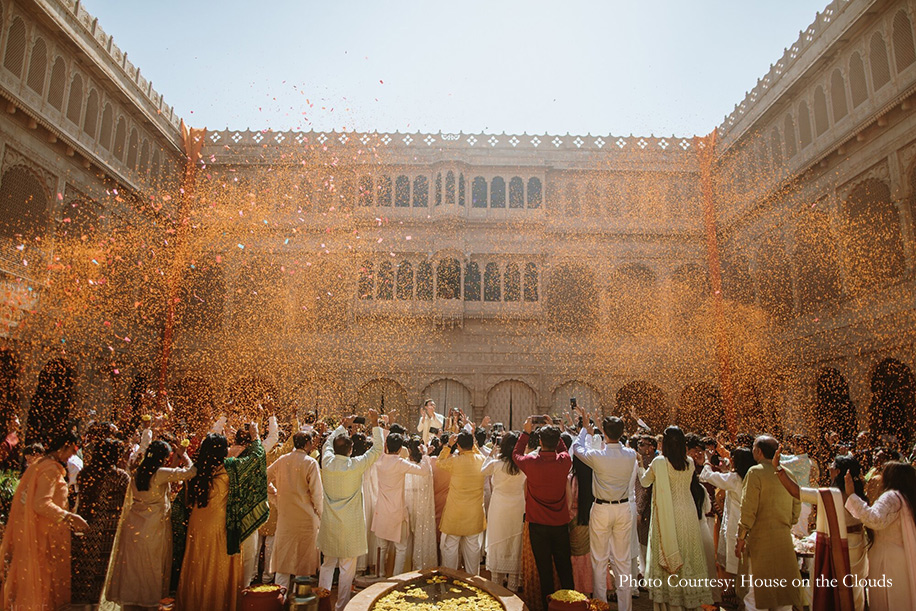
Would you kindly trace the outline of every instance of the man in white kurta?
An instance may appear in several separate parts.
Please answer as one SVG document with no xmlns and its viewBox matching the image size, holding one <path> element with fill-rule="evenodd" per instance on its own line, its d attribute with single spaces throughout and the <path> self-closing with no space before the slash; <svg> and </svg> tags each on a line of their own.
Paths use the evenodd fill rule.
<svg viewBox="0 0 916 611">
<path fill-rule="evenodd" d="M 375 466 L 378 478 L 378 493 L 373 514 L 371 530 L 378 537 L 381 556 L 380 574 L 387 576 L 386 565 L 387 554 L 391 546 L 395 548 L 394 576 L 404 572 L 409 536 L 408 522 L 409 518 L 405 496 L 405 479 L 407 474 L 432 476 L 431 467 L 425 455 L 420 465 L 398 456 L 404 442 L 403 435 L 391 434 L 386 438 L 386 452 L 379 459 Z"/>
<path fill-rule="evenodd" d="M 312 576 L 318 568 L 319 560 L 317 537 L 323 505 L 323 490 L 317 461 L 309 456 L 312 444 L 310 434 L 298 431 L 293 437 L 293 450 L 279 458 L 267 468 L 268 482 L 275 487 L 278 516 L 274 548 L 271 558 L 270 571 L 276 574 L 275 583 L 289 589 L 290 575 Z"/>
<path fill-rule="evenodd" d="M 421 409 L 421 417 L 417 427 L 417 432 L 421 435 L 424 444 L 428 445 L 431 438 L 439 433 L 430 430 L 431 428 L 443 431 L 445 420 L 444 416 L 436 412 L 436 405 L 433 400 L 428 399 Z"/>
<path fill-rule="evenodd" d="M 333 583 L 334 570 L 339 564 L 340 572 L 336 610 L 342 611 L 349 601 L 358 557 L 368 552 L 367 532 L 362 493 L 363 476 L 366 471 L 381 455 L 384 441 L 381 427 L 373 427 L 373 446 L 366 454 L 351 458 L 352 444 L 347 431 L 356 416 L 349 416 L 328 438 L 323 448 L 321 473 L 324 496 L 321 523 L 318 535 L 318 547 L 324 555 L 319 578 L 319 587 L 330 590 Z M 379 421 L 376 410 L 369 410 L 369 421 L 373 423 Z"/>
</svg>

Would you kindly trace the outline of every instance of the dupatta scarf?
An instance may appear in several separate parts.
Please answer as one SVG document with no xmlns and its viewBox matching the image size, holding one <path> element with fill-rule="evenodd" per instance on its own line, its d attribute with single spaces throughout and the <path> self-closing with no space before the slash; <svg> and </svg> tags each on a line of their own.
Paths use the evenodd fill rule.
<svg viewBox="0 0 916 611">
<path fill-rule="evenodd" d="M 815 546 L 814 573 L 822 584 L 828 579 L 837 584 L 835 587 L 818 586 L 815 580 L 813 591 L 812 611 L 851 611 L 855 610 L 853 590 L 844 584 L 843 579 L 851 573 L 851 568 L 843 497 L 837 488 L 819 488 L 818 493 L 819 497 Z"/>
<path fill-rule="evenodd" d="M 677 540 L 673 502 L 668 469 L 668 461 L 662 456 L 658 456 L 651 467 L 654 471 L 655 481 L 652 500 L 655 523 L 659 538 L 659 564 L 670 574 L 676 574 L 683 565 L 683 559 L 680 552 Z"/>
<path fill-rule="evenodd" d="M 224 465 L 229 477 L 229 493 L 226 513 L 227 551 L 229 555 L 239 554 L 241 543 L 267 521 L 269 514 L 266 457 L 264 446 L 257 440 L 252 442 L 240 458 L 225 458 Z"/>
</svg>

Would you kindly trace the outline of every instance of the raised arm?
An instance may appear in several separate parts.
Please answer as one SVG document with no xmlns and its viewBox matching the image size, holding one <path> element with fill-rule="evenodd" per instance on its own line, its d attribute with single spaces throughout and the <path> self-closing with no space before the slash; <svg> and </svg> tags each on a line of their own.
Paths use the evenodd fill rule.
<svg viewBox="0 0 916 611">
<path fill-rule="evenodd" d="M 866 527 L 876 530 L 884 529 L 898 519 L 903 506 L 903 502 L 897 491 L 887 491 L 878 498 L 874 505 L 870 506 L 860 497 L 854 493 L 848 496 L 845 505 L 850 514 L 861 521 Z"/>
<path fill-rule="evenodd" d="M 659 458 L 655 458 L 649 467 L 644 469 L 640 466 L 638 460 L 637 463 L 638 475 L 639 481 L 642 487 L 647 488 L 652 485 L 655 481 L 654 465 Z M 665 467 L 664 463 L 659 462 L 663 467 Z"/>
<path fill-rule="evenodd" d="M 326 440 L 322 450 L 322 464 L 325 465 L 332 460 L 335 454 L 333 447 L 335 438 L 348 434 L 347 429 L 342 425 L 340 425 L 330 434 Z"/>
<path fill-rule="evenodd" d="M 263 442 L 264 450 L 268 453 L 275 447 L 279 440 L 279 428 L 276 416 L 275 415 L 271 415 L 268 420 L 268 434 Z"/>
<path fill-rule="evenodd" d="M 736 473 L 722 473 L 712 471 L 711 466 L 706 462 L 699 476 L 700 482 L 708 483 L 718 488 L 732 492 L 741 492 L 742 488 L 742 480 Z"/>
</svg>

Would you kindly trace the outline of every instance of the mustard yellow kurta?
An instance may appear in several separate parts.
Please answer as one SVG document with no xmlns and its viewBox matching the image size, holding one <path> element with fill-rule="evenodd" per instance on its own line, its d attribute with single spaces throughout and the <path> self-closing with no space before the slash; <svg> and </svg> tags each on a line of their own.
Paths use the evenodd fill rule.
<svg viewBox="0 0 916 611">
<path fill-rule="evenodd" d="M 236 611 L 238 595 L 244 580 L 242 554 L 227 555 L 226 511 L 229 489 L 229 476 L 222 466 L 214 472 L 207 507 L 193 507 L 189 520 L 186 551 L 180 577 L 177 598 L 177 608 L 182 611 Z"/>
<path fill-rule="evenodd" d="M 751 468 L 745 476 L 738 536 L 746 532 L 746 550 L 754 580 L 784 580 L 785 587 L 755 587 L 755 601 L 758 608 L 764 609 L 790 605 L 800 608 L 806 604 L 805 597 L 800 587 L 792 587 L 793 580 L 801 580 L 791 532 L 792 527 L 796 522 L 801 510 L 801 502 L 790 495 L 780 482 L 771 463 L 767 461 Z M 741 573 L 747 574 L 746 562 L 742 562 Z"/>
<path fill-rule="evenodd" d="M 441 533 L 459 536 L 468 536 L 478 534 L 486 529 L 486 521 L 484 507 L 484 487 L 485 477 L 481 471 L 485 458 L 476 448 L 455 454 L 451 452 L 451 448 L 445 447 L 436 463 L 439 468 L 451 474 L 448 496 L 443 510 L 440 526 Z"/>
<path fill-rule="evenodd" d="M 2 576 L 2 609 L 32 611 L 56 610 L 70 603 L 71 586 L 70 557 L 71 542 L 69 526 L 63 521 L 67 514 L 67 496 L 66 469 L 53 458 L 45 457 L 26 470 L 14 495 L 0 554 L 0 567 L 7 569 Z"/>
</svg>

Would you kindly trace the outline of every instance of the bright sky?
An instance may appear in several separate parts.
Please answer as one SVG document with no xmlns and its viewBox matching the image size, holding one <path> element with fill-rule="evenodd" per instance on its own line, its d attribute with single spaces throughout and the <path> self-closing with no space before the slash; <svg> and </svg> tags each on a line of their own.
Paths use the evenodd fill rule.
<svg viewBox="0 0 916 611">
<path fill-rule="evenodd" d="M 83 0 L 83 4 L 190 125 L 209 128 L 386 131 L 679 135 L 706 134 L 714 128 L 826 5 L 828 0 L 472 0 L 458 3 L 441 0 L 247 0 L 193 1 Z"/>
</svg>

